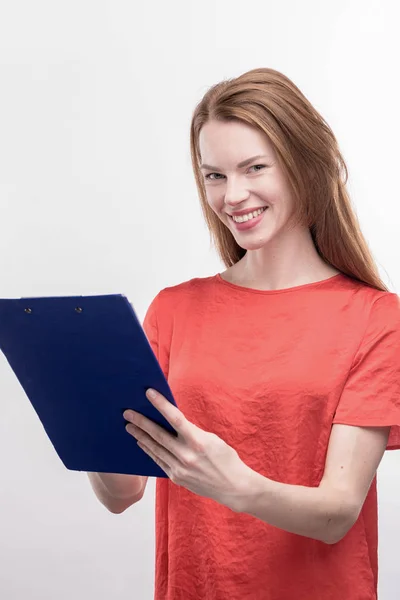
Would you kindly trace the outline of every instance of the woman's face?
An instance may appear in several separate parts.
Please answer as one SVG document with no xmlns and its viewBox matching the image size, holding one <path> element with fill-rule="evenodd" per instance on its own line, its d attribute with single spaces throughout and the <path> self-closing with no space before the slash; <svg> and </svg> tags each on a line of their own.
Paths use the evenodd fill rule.
<svg viewBox="0 0 400 600">
<path fill-rule="evenodd" d="M 257 129 L 241 122 L 211 120 L 204 125 L 200 132 L 199 141 L 203 175 L 208 203 L 213 211 L 230 230 L 239 246 L 247 250 L 260 248 L 284 229 L 293 213 L 294 204 L 288 183 L 281 169 L 273 147 L 266 135 Z"/>
</svg>

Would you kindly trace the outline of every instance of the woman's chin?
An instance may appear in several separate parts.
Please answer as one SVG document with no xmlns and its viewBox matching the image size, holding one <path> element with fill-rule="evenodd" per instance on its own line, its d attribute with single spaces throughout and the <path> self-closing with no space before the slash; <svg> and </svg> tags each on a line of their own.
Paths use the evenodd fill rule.
<svg viewBox="0 0 400 600">
<path fill-rule="evenodd" d="M 265 246 L 268 240 L 267 237 L 265 237 L 255 236 L 255 238 L 251 240 L 242 240 L 244 239 L 238 236 L 239 237 L 236 237 L 236 241 L 239 246 L 245 250 L 256 250 L 260 249 Z"/>
</svg>

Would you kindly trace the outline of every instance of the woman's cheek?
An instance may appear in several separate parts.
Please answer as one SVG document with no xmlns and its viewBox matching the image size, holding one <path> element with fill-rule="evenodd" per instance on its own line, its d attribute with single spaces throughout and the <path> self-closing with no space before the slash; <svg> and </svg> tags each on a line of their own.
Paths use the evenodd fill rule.
<svg viewBox="0 0 400 600">
<path fill-rule="evenodd" d="M 209 192 L 207 195 L 207 200 L 212 210 L 218 214 L 223 210 L 224 203 L 223 198 L 221 194 L 218 194 L 215 190 L 214 194 L 213 192 Z"/>
</svg>

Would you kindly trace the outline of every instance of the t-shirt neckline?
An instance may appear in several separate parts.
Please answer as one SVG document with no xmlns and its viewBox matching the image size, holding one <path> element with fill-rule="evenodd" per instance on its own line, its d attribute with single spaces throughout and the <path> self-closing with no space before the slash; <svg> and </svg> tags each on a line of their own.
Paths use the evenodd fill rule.
<svg viewBox="0 0 400 600">
<path fill-rule="evenodd" d="M 318 287 L 322 286 L 326 284 L 346 276 L 341 272 L 323 280 L 318 281 L 282 289 L 272 290 L 261 290 L 235 284 L 224 279 L 219 272 L 214 277 L 215 281 L 219 283 L 234 289 L 246 292 L 268 295 L 273 294 L 289 293 L 291 292 L 300 291 L 304 289 Z"/>
</svg>

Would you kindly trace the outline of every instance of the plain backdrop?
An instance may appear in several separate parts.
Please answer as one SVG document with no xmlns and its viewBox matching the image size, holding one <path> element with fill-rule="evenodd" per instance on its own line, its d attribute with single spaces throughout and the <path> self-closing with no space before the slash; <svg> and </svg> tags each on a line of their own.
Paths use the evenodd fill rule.
<svg viewBox="0 0 400 600">
<path fill-rule="evenodd" d="M 290 77 L 328 121 L 336 135 L 350 171 L 349 188 L 356 211 L 383 278 L 392 291 L 400 293 L 399 93 L 397 56 L 400 50 L 395 0 L 280 1 L 260 0 L 244 3 L 237 0 L 166 1 L 73 0 L 1 0 L 0 13 L 0 297 L 126 293 L 142 319 L 151 300 L 161 288 L 195 277 L 207 276 L 223 270 L 203 222 L 190 164 L 189 125 L 194 106 L 213 83 L 257 67 L 273 67 Z M 150 481 L 143 500 L 121 515 L 112 515 L 94 498 L 85 473 L 68 472 L 59 460 L 4 355 L 0 356 L 0 591 L 1 600 L 151 600 L 153 596 L 154 556 L 154 480 Z M 400 531 L 400 452 L 387 452 L 379 469 L 380 548 L 380 600 L 398 600 L 400 573 L 397 550 Z"/>
</svg>

